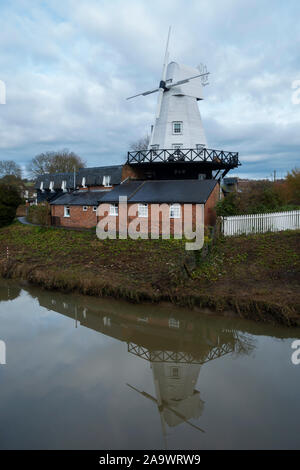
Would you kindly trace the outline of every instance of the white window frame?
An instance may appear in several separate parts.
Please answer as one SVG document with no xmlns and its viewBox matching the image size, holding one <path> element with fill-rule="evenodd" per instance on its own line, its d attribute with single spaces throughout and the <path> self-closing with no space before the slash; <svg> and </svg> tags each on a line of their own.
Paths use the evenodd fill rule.
<svg viewBox="0 0 300 470">
<path fill-rule="evenodd" d="M 54 181 L 50 181 L 49 188 L 51 192 L 54 192 Z"/>
<path fill-rule="evenodd" d="M 180 379 L 180 369 L 177 365 L 177 368 L 176 366 L 172 366 L 171 368 L 170 366 L 170 377 L 174 379 Z"/>
<path fill-rule="evenodd" d="M 62 180 L 62 185 L 61 187 L 64 193 L 65 192 L 67 191 L 67 181 L 66 180 Z"/>
<path fill-rule="evenodd" d="M 169 206 L 169 216 L 172 220 L 173 219 L 181 218 L 181 207 L 179 203 L 174 203 Z"/>
<path fill-rule="evenodd" d="M 64 206 L 64 217 L 70 217 L 70 207 L 68 206 Z"/>
<path fill-rule="evenodd" d="M 97 212 L 97 206 L 93 206 L 93 212 Z"/>
<path fill-rule="evenodd" d="M 172 145 L 172 149 L 174 150 L 178 150 L 182 149 L 183 145 L 184 144 L 179 143 L 175 143 L 173 144 Z"/>
<path fill-rule="evenodd" d="M 82 187 L 84 188 L 88 187 L 86 185 L 86 177 L 82 177 Z"/>
<path fill-rule="evenodd" d="M 173 135 L 182 135 L 183 133 L 183 122 L 181 121 L 173 121 L 172 124 L 172 131 Z M 175 130 L 178 125 L 180 126 L 180 131 L 177 131 Z"/>
<path fill-rule="evenodd" d="M 146 203 L 142 203 L 138 204 L 138 217 L 145 218 L 149 217 L 148 216 L 148 204 Z"/>
<path fill-rule="evenodd" d="M 196 150 L 198 151 L 202 151 L 205 147 L 205 145 L 203 144 L 196 144 Z"/>
<path fill-rule="evenodd" d="M 110 208 L 109 215 L 112 216 L 118 216 L 118 205 L 119 204 L 114 203 L 110 204 Z"/>
<path fill-rule="evenodd" d="M 43 181 L 41 181 L 40 184 L 40 189 L 43 193 L 44 192 L 43 183 Z"/>
<path fill-rule="evenodd" d="M 88 206 L 83 206 L 83 211 L 86 212 L 88 211 Z"/>
<path fill-rule="evenodd" d="M 169 319 L 169 328 L 176 328 L 176 329 L 180 328 L 180 321 L 172 317 L 170 318 Z"/>
<path fill-rule="evenodd" d="M 111 176 L 107 175 L 103 176 L 103 186 L 106 187 L 111 187 L 111 183 L 110 185 L 111 180 Z"/>
</svg>

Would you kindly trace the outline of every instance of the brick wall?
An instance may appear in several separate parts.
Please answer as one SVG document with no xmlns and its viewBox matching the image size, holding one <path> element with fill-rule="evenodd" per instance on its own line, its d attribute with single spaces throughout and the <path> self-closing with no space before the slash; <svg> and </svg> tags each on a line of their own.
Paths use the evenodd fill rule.
<svg viewBox="0 0 300 470">
<path fill-rule="evenodd" d="M 87 206 L 87 211 L 83 211 L 83 206 L 69 206 L 70 210 L 70 217 L 64 217 L 64 206 L 60 205 L 52 205 L 51 207 L 52 225 L 55 225 L 69 227 L 74 227 L 91 228 L 97 226 L 97 213 L 93 211 L 93 206 Z"/>
<path fill-rule="evenodd" d="M 215 207 L 217 202 L 218 202 L 220 195 L 220 186 L 221 185 L 217 184 L 212 192 L 209 197 L 205 205 L 205 225 L 210 226 L 214 226 L 216 222 L 216 214 Z"/>
<path fill-rule="evenodd" d="M 145 179 L 144 171 L 141 168 L 124 164 L 122 168 L 122 180 L 123 182 L 126 178 L 139 179 Z"/>
<path fill-rule="evenodd" d="M 100 220 L 107 216 L 106 220 L 112 224 L 116 223 L 117 231 L 119 224 L 119 216 L 108 216 L 110 204 L 101 204 L 102 216 L 93 211 L 93 206 L 88 206 L 88 209 L 85 213 L 82 206 L 70 206 L 70 217 L 64 217 L 64 206 L 53 205 L 51 208 L 52 224 L 70 227 L 79 227 L 88 228 L 95 227 Z M 148 218 L 137 218 L 138 204 L 132 204 L 128 203 L 127 225 L 135 219 L 135 224 L 141 223 L 144 231 L 151 232 L 151 221 L 154 226 L 151 216 L 153 210 L 152 205 L 148 203 Z M 204 207 L 204 220 L 205 226 L 209 225 L 213 226 L 216 220 L 215 205 L 219 198 L 219 185 L 217 184 L 208 199 Z M 181 218 L 170 219 L 170 232 L 172 235 L 181 230 L 185 219 L 188 215 L 188 211 L 185 215 L 185 208 L 183 204 L 180 204 L 180 208 Z M 192 204 L 191 216 L 193 229 L 196 225 L 196 204 Z M 160 214 L 158 224 L 155 228 L 158 233 L 163 233 L 164 231 L 162 224 L 162 214 Z M 167 204 L 162 207 L 169 215 L 169 207 Z M 199 221 L 199 212 L 198 219 Z"/>
</svg>

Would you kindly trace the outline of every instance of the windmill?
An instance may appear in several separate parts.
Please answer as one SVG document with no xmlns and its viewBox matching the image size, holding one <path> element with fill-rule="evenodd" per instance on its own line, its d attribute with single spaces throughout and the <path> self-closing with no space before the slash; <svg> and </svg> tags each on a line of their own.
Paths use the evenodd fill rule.
<svg viewBox="0 0 300 470">
<path fill-rule="evenodd" d="M 171 27 L 169 28 L 161 78 L 158 88 L 150 90 L 128 97 L 128 100 L 134 98 L 147 95 L 158 92 L 158 98 L 155 119 L 155 123 L 152 129 L 149 145 L 149 149 L 154 151 L 160 149 L 195 149 L 200 150 L 207 146 L 205 135 L 199 110 L 197 101 L 202 100 L 202 87 L 208 84 L 208 75 L 207 68 L 202 64 L 196 68 L 190 67 L 173 62 L 168 63 L 169 59 L 169 44 Z"/>
</svg>

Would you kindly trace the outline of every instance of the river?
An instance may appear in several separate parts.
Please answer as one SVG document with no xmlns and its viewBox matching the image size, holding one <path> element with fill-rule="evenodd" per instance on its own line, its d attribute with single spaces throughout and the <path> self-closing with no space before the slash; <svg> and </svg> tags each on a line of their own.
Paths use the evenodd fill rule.
<svg viewBox="0 0 300 470">
<path fill-rule="evenodd" d="M 207 315 L 172 306 L 134 305 L 120 301 L 46 291 L 35 287 L 2 280 L 0 284 L 0 339 L 6 347 L 5 364 L 0 364 L 0 449 L 298 449 L 300 441 L 300 365 L 292 363 L 292 342 L 300 337 L 300 329 L 260 324 L 245 320 Z"/>
</svg>

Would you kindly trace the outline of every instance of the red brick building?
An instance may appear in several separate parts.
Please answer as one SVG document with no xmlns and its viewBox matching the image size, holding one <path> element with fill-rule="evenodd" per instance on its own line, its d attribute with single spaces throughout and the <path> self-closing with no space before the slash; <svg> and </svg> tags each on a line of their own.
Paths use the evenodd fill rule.
<svg viewBox="0 0 300 470">
<path fill-rule="evenodd" d="M 69 173 L 52 175 L 48 174 L 39 177 L 35 185 L 38 195 L 38 202 L 49 201 L 51 208 L 51 219 L 52 225 L 69 227 L 88 228 L 94 227 L 105 218 L 119 227 L 119 197 L 126 197 L 127 205 L 126 223 L 129 225 L 134 219 L 142 225 L 144 230 L 149 232 L 153 223 L 155 210 L 160 210 L 157 229 L 159 233 L 164 232 L 162 225 L 162 213 L 169 214 L 170 233 L 175 233 L 189 215 L 195 225 L 197 206 L 204 205 L 204 224 L 213 226 L 216 219 L 215 206 L 220 196 L 219 178 L 239 164 L 237 155 L 229 152 L 212 151 L 205 148 L 198 151 L 191 150 L 184 152 L 176 150 L 159 152 L 150 150 L 129 152 L 127 163 L 123 165 L 80 169 L 76 174 Z"/>
</svg>

